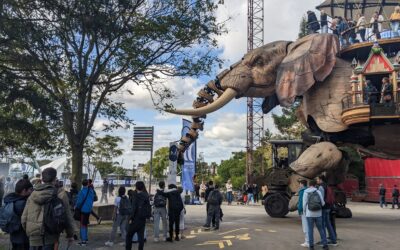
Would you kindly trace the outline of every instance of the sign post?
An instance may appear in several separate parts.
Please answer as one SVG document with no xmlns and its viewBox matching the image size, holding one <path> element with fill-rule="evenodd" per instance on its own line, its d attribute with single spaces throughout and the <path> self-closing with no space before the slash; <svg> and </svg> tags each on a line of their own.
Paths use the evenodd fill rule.
<svg viewBox="0 0 400 250">
<path fill-rule="evenodd" d="M 149 189 L 148 191 L 150 195 L 151 193 L 152 169 L 153 168 L 152 164 L 153 156 L 154 132 L 154 126 L 150 126 L 152 127 L 134 127 L 133 145 L 132 150 L 135 151 L 150 151 L 150 168 L 149 185 Z"/>
</svg>

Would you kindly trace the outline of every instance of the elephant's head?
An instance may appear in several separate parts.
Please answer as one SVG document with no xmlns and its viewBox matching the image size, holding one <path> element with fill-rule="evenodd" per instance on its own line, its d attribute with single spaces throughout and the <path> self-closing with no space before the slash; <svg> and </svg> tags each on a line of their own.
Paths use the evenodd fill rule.
<svg viewBox="0 0 400 250">
<path fill-rule="evenodd" d="M 279 41 L 267 44 L 261 47 L 248 52 L 241 60 L 219 74 L 216 79 L 209 82 L 204 88 L 199 91 L 197 99 L 193 103 L 193 109 L 183 110 L 165 110 L 168 112 L 181 115 L 188 115 L 193 117 L 193 121 L 192 127 L 186 135 L 182 137 L 179 147 L 181 151 L 185 150 L 190 143 L 198 138 L 197 130 L 203 130 L 203 120 L 207 114 L 216 111 L 228 103 L 234 98 L 249 97 L 265 98 L 269 104 L 268 111 L 278 104 L 288 105 L 293 102 L 295 97 L 302 94 L 317 81 L 321 81 L 329 74 L 335 63 L 335 56 L 338 50 L 337 39 L 333 35 L 325 34 L 323 35 L 310 35 L 293 43 L 286 41 Z"/>
</svg>

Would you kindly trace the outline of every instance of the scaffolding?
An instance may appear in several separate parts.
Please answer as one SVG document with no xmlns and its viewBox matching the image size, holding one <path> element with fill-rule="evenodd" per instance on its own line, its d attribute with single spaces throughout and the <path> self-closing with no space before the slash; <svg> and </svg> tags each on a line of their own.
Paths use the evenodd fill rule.
<svg viewBox="0 0 400 250">
<path fill-rule="evenodd" d="M 262 137 L 263 137 L 264 125 L 262 106 L 263 99 L 259 98 L 255 98 L 247 97 L 247 124 L 246 169 L 246 182 L 251 184 L 254 170 L 254 150 L 261 145 Z M 250 51 L 263 45 L 264 43 L 264 0 L 248 0 L 248 5 L 247 40 L 247 51 Z"/>
</svg>

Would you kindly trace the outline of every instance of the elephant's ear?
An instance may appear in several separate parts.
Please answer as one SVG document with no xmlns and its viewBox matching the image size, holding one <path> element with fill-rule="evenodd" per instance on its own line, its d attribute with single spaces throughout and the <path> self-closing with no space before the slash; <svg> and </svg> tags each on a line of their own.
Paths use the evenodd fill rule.
<svg viewBox="0 0 400 250">
<path fill-rule="evenodd" d="M 336 61 L 336 56 L 339 51 L 339 45 L 338 38 L 332 34 L 314 34 L 302 38 L 291 44 L 288 49 L 288 54 L 279 66 L 276 83 L 276 91 L 279 101 L 282 106 L 288 106 L 292 104 L 297 96 L 303 95 L 309 88 L 313 86 L 315 82 L 321 82 L 331 73 Z"/>
</svg>

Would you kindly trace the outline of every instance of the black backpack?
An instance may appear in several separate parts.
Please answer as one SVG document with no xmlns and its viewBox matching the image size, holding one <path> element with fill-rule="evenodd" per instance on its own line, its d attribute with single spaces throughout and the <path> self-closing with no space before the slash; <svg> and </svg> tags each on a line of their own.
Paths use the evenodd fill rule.
<svg viewBox="0 0 400 250">
<path fill-rule="evenodd" d="M 119 208 L 119 214 L 124 216 L 127 215 L 131 215 L 133 210 L 131 201 L 130 201 L 128 197 L 124 196 L 122 196 L 120 201 Z"/>
<path fill-rule="evenodd" d="M 149 219 L 151 217 L 152 213 L 150 202 L 148 198 L 149 197 L 147 197 L 142 204 L 139 205 L 138 210 L 138 217 L 142 219 Z"/>
<path fill-rule="evenodd" d="M 219 205 L 219 201 L 218 196 L 219 192 L 215 190 L 212 190 L 214 191 L 210 191 L 212 192 L 210 193 L 208 198 L 207 201 L 210 205 Z"/>
<path fill-rule="evenodd" d="M 311 211 L 318 211 L 322 209 L 322 205 L 321 198 L 317 191 L 317 190 L 314 191 L 308 194 L 308 199 L 307 208 Z"/>
<path fill-rule="evenodd" d="M 165 197 L 162 195 L 158 193 L 156 193 L 154 197 L 154 206 L 157 207 L 166 207 L 166 197 Z"/>
<path fill-rule="evenodd" d="M 0 208 L 0 227 L 2 231 L 8 233 L 12 233 L 17 231 L 20 229 L 21 221 L 20 217 L 15 213 L 14 208 L 14 202 L 6 203 L 6 204 Z"/>
<path fill-rule="evenodd" d="M 55 235 L 59 234 L 65 230 L 66 228 L 67 222 L 67 218 L 66 209 L 63 202 L 59 197 L 58 199 L 58 189 L 54 187 L 54 191 L 53 194 L 51 198 L 48 202 L 44 204 L 44 207 L 43 222 L 45 230 L 48 234 Z"/>
</svg>

